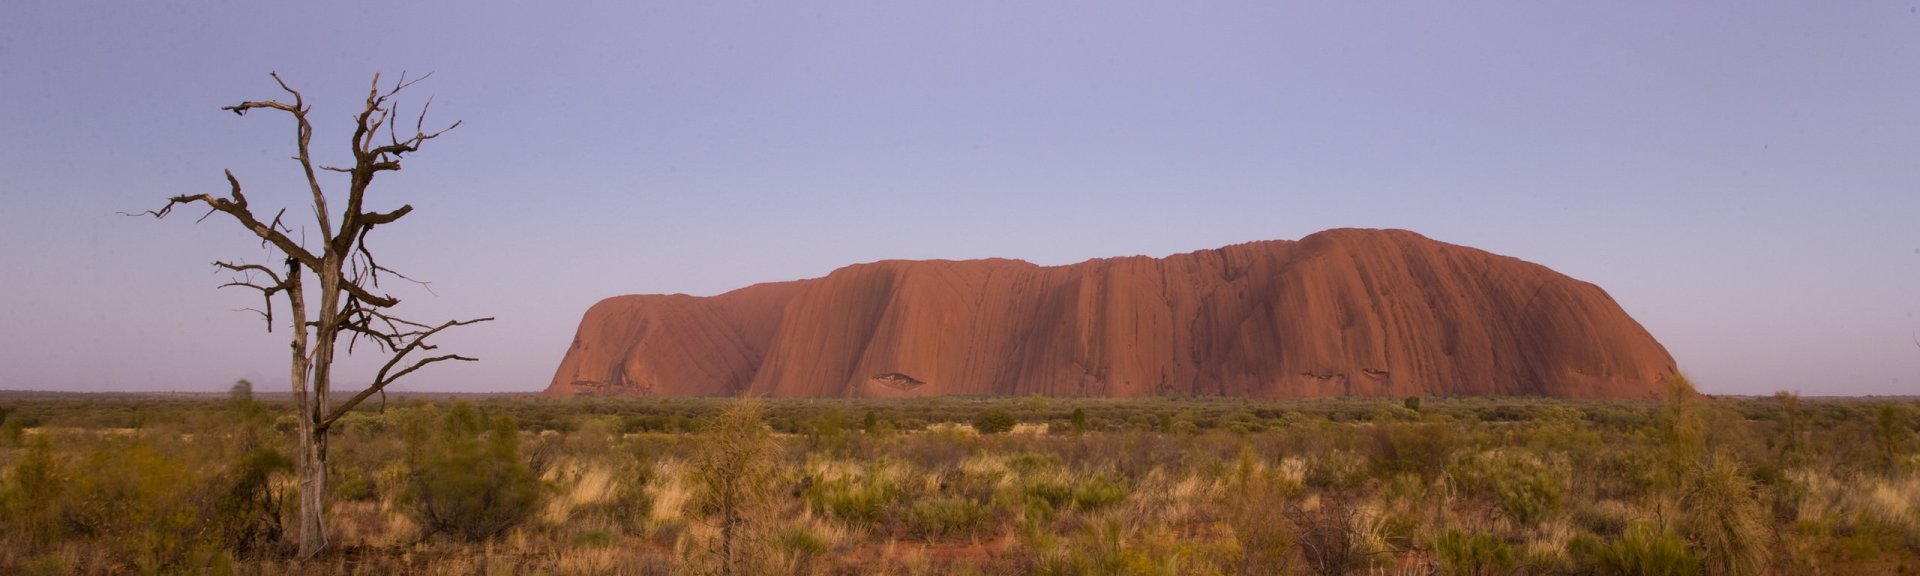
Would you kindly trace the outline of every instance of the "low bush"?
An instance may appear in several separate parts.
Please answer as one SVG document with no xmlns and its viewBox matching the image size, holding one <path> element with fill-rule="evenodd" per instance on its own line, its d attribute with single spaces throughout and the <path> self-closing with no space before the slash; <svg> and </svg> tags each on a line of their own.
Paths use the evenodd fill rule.
<svg viewBox="0 0 1920 576">
<path fill-rule="evenodd" d="M 999 434 L 1011 431 L 1018 421 L 1010 412 L 999 408 L 989 408 L 982 411 L 973 418 L 971 422 L 974 429 L 982 434 Z"/>
<path fill-rule="evenodd" d="M 434 409 L 410 421 L 407 436 L 411 481 L 408 494 L 418 521 L 432 531 L 447 533 L 469 540 L 485 540 L 530 519 L 544 492 L 538 477 L 519 456 L 517 432 L 512 420 L 506 417 L 495 418 L 489 426 L 483 416 L 471 405 L 461 401 L 439 416 Z"/>
<path fill-rule="evenodd" d="M 1226 509 L 1226 517 L 1241 552 L 1240 572 L 1247 574 L 1284 574 L 1290 572 L 1297 536 L 1282 514 L 1295 490 L 1293 484 L 1272 471 L 1256 471 L 1249 469 L 1242 472 L 1235 489 L 1225 492 L 1221 506 Z"/>
<path fill-rule="evenodd" d="M 1469 533 L 1454 529 L 1444 531 L 1435 541 L 1434 547 L 1442 573 L 1452 576 L 1492 576 L 1510 574 L 1514 569 L 1514 554 L 1508 543 L 1490 534 Z"/>
<path fill-rule="evenodd" d="M 1718 575 L 1746 575 L 1763 573 L 1766 568 L 1771 534 L 1768 528 L 1768 514 L 1756 500 L 1752 483 L 1736 462 L 1724 457 L 1717 457 L 1690 482 L 1690 489 L 1683 501 L 1680 527 L 1683 535 L 1699 549 L 1707 573 Z"/>
<path fill-rule="evenodd" d="M 876 474 L 871 473 L 859 478 L 842 478 L 816 483 L 807 490 L 804 496 L 811 509 L 817 513 L 833 519 L 857 525 L 872 525 L 884 521 L 888 510 L 900 493 L 896 486 L 879 478 Z"/>
<path fill-rule="evenodd" d="M 1701 574 L 1701 563 L 1689 553 L 1686 542 L 1679 534 L 1643 523 L 1630 527 L 1620 539 L 1602 545 L 1586 541 L 1580 545 L 1570 545 L 1571 551 L 1581 557 L 1597 576 L 1696 576 Z"/>
<path fill-rule="evenodd" d="M 654 463 L 645 452 L 635 447 L 621 463 L 608 507 L 611 514 L 629 532 L 638 532 L 652 516 L 655 500 L 650 488 L 654 472 Z"/>
<path fill-rule="evenodd" d="M 913 533 L 923 538 L 934 539 L 961 537 L 976 535 L 993 528 L 996 521 L 990 507 L 962 497 L 940 496 L 915 501 L 907 511 L 907 525 Z"/>
<path fill-rule="evenodd" d="M 1546 463 L 1533 454 L 1514 450 L 1491 450 L 1457 459 L 1448 470 L 1456 487 L 1467 493 L 1491 498 L 1499 511 L 1522 524 L 1535 523 L 1559 511 L 1562 503 L 1566 473 L 1564 468 Z"/>
<path fill-rule="evenodd" d="M 1099 510 L 1123 501 L 1128 496 L 1128 489 L 1123 483 L 1100 474 L 1074 487 L 1072 499 L 1076 508 L 1085 511 Z"/>
<path fill-rule="evenodd" d="M 30 442 L 23 458 L 16 464 L 4 484 L 0 484 L 0 509 L 7 521 L 0 523 L 0 530 L 30 550 L 37 550 L 49 547 L 66 534 L 66 524 L 60 517 L 61 511 L 56 507 L 70 479 L 59 461 L 54 457 L 51 443 L 46 436 L 41 436 Z"/>
</svg>

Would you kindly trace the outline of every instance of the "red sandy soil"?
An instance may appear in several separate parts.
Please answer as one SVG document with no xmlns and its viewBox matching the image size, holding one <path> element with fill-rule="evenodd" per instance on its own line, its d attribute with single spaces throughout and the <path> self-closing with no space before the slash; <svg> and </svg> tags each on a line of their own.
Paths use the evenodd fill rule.
<svg viewBox="0 0 1920 576">
<path fill-rule="evenodd" d="M 1291 241 L 1254 242 L 1162 258 L 1121 257 L 1046 268 L 1017 260 L 887 261 L 849 266 L 817 279 L 755 285 L 716 296 L 636 295 L 605 299 L 588 310 L 546 394 L 842 396 L 1029 395 L 1134 397 L 1167 394 L 1289 398 L 1331 396 L 1527 395 L 1590 398 L 1652 398 L 1676 365 L 1668 352 L 1601 289 L 1535 264 L 1398 230 L 1335 229 Z"/>
</svg>

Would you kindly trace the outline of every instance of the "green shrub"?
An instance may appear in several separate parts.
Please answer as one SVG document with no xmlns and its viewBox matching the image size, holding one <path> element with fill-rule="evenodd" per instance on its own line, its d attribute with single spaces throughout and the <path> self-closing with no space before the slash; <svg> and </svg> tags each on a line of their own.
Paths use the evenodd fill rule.
<svg viewBox="0 0 1920 576">
<path fill-rule="evenodd" d="M 1565 471 L 1542 461 L 1531 454 L 1509 449 L 1496 449 L 1457 459 L 1449 470 L 1455 485 L 1464 492 L 1491 498 L 1501 512 L 1522 523 L 1532 524 L 1558 512 L 1562 504 Z"/>
<path fill-rule="evenodd" d="M 109 442 L 100 444 L 88 453 L 81 474 L 75 474 L 63 489 L 67 494 L 62 514 L 68 527 L 80 535 L 108 545 L 140 571 L 155 572 L 185 564 L 191 554 L 211 543 L 201 540 L 206 501 L 195 490 L 204 486 L 179 453 L 162 454 L 144 440 L 131 443 Z"/>
<path fill-rule="evenodd" d="M 652 514 L 655 502 L 652 494 L 648 489 L 653 477 L 653 461 L 636 447 L 619 468 L 618 479 L 609 504 L 609 511 L 623 527 L 632 532 L 644 527 Z"/>
<path fill-rule="evenodd" d="M 804 527 L 800 526 L 793 526 L 782 531 L 776 540 L 776 547 L 784 552 L 805 556 L 817 555 L 825 552 L 827 548 L 822 540 Z"/>
<path fill-rule="evenodd" d="M 1653 525 L 1642 523 L 1630 527 L 1619 540 L 1598 546 L 1589 552 L 1592 557 L 1587 559 L 1594 573 L 1599 576 L 1696 576 L 1701 574 L 1701 563 L 1689 553 L 1686 541 L 1676 533 L 1660 529 Z M 1588 547 L 1570 545 L 1570 549 L 1583 549 Z"/>
<path fill-rule="evenodd" d="M 574 539 L 574 545 L 579 547 L 596 549 L 613 547 L 618 541 L 612 533 L 600 530 L 588 530 L 578 534 Z"/>
<path fill-rule="evenodd" d="M 1308 486 L 1325 489 L 1341 489 L 1358 487 L 1366 482 L 1369 472 L 1365 456 L 1352 451 L 1342 450 L 1335 450 L 1313 458 L 1310 462 L 1306 471 L 1304 481 Z"/>
<path fill-rule="evenodd" d="M 0 442 L 10 446 L 19 446 L 24 436 L 25 423 L 19 418 L 9 418 L 14 409 L 8 407 L 0 406 Z"/>
<path fill-rule="evenodd" d="M 996 434 L 1008 432 L 1019 422 L 1010 412 L 1000 408 L 988 408 L 980 412 L 973 418 L 971 423 L 975 430 L 982 434 Z"/>
<path fill-rule="evenodd" d="M 1075 487 L 1073 493 L 1073 501 L 1076 508 L 1089 511 L 1101 509 L 1118 503 L 1124 500 L 1128 494 L 1128 488 L 1120 482 L 1101 475 L 1090 479 Z"/>
<path fill-rule="evenodd" d="M 1027 495 L 1044 503 L 1049 507 L 1058 510 L 1074 499 L 1075 489 L 1071 484 L 1046 480 L 1039 480 L 1031 483 L 1024 489 Z"/>
<path fill-rule="evenodd" d="M 844 478 L 816 483 L 805 492 L 805 498 L 814 512 L 838 520 L 858 524 L 875 524 L 884 520 L 889 506 L 895 501 L 899 491 L 894 485 L 879 478 L 877 474 L 871 472 L 860 479 Z"/>
<path fill-rule="evenodd" d="M 761 402 L 753 397 L 733 401 L 727 409 L 709 421 L 694 459 L 690 477 L 694 488 L 690 509 L 716 526 L 719 534 L 701 550 L 688 550 L 701 553 L 700 557 L 685 559 L 697 564 L 714 563 L 716 572 L 731 574 L 751 574 L 768 572 L 772 558 L 766 552 L 771 534 L 776 494 L 775 475 L 779 448 L 765 419 Z"/>
<path fill-rule="evenodd" d="M 1007 466 L 1014 471 L 1023 475 L 1031 475 L 1044 470 L 1060 467 L 1063 461 L 1059 454 L 1050 452 L 1022 452 L 1007 458 Z"/>
<path fill-rule="evenodd" d="M 1236 488 L 1223 494 L 1221 504 L 1226 510 L 1227 521 L 1241 550 L 1241 574 L 1285 574 L 1290 572 L 1296 536 L 1291 527 L 1280 512 L 1287 506 L 1295 488 L 1292 484 L 1270 472 L 1255 472 L 1244 461 L 1242 468 L 1247 470 L 1239 475 Z"/>
<path fill-rule="evenodd" d="M 517 430 L 512 420 L 504 416 L 493 420 L 490 426 L 472 404 L 458 402 L 442 416 L 435 417 L 432 410 L 411 424 L 407 435 L 411 482 L 408 494 L 420 523 L 433 531 L 451 534 L 469 540 L 484 540 L 500 534 L 532 517 L 544 490 L 537 476 L 519 456 Z"/>
<path fill-rule="evenodd" d="M 285 495 L 273 489 L 273 477 L 294 473 L 294 463 L 290 458 L 271 448 L 259 448 L 247 454 L 225 475 L 226 491 L 217 501 L 215 514 L 210 518 L 214 525 L 210 527 L 227 549 L 243 557 L 264 550 L 282 539 L 284 530 L 280 521 Z"/>
<path fill-rule="evenodd" d="M 1907 405 L 1892 403 L 1883 403 L 1876 408 L 1874 422 L 1874 438 L 1883 466 L 1891 470 L 1900 468 L 1911 461 L 1906 457 L 1912 450 L 1917 441 L 1911 409 Z"/>
<path fill-rule="evenodd" d="M 1371 460 L 1374 476 L 1389 477 L 1404 473 L 1418 474 L 1422 479 L 1431 479 L 1443 472 L 1447 462 L 1461 442 L 1451 425 L 1433 423 L 1425 424 L 1381 423 L 1371 427 Z"/>
<path fill-rule="evenodd" d="M 1297 529 L 1297 541 L 1307 565 L 1316 575 L 1333 576 L 1349 574 L 1364 566 L 1368 559 L 1365 550 L 1365 535 L 1359 532 L 1358 521 L 1363 513 L 1348 494 L 1328 493 L 1322 495 L 1319 507 L 1309 508 L 1295 501 L 1287 505 L 1285 515 Z"/>
<path fill-rule="evenodd" d="M 907 510 L 908 527 L 916 534 L 929 539 L 940 539 L 973 535 L 992 527 L 993 519 L 990 508 L 966 498 L 951 496 L 938 496 L 917 501 Z"/>
<path fill-rule="evenodd" d="M 328 474 L 328 488 L 336 498 L 349 501 L 372 501 L 378 497 L 378 490 L 371 473 L 364 469 L 356 466 L 336 464 L 329 467 Z"/>
<path fill-rule="evenodd" d="M 0 509 L 7 521 L 0 523 L 0 531 L 20 540 L 32 549 L 46 548 L 64 536 L 66 525 L 60 517 L 61 510 L 57 506 L 70 479 L 52 453 L 51 443 L 43 434 L 30 443 L 23 458 L 15 465 L 5 484 L 0 486 Z"/>
<path fill-rule="evenodd" d="M 1699 549 L 1707 573 L 1717 575 L 1740 575 L 1759 574 L 1765 572 L 1771 538 L 1767 514 L 1755 498 L 1752 484 L 1738 464 L 1728 457 L 1718 457 L 1692 481 L 1688 495 L 1682 502 L 1680 528 L 1683 535 Z"/>
<path fill-rule="evenodd" d="M 1504 541 L 1492 535 L 1477 533 L 1468 533 L 1449 528 L 1433 544 L 1443 573 L 1454 576 L 1488 576 L 1512 573 L 1514 565 L 1514 555 L 1510 546 Z"/>
</svg>

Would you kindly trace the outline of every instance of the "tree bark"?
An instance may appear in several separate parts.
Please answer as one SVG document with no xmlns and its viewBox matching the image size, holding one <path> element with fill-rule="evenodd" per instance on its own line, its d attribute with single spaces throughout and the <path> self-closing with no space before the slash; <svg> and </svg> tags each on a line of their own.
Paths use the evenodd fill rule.
<svg viewBox="0 0 1920 576">
<path fill-rule="evenodd" d="M 315 441 L 317 436 L 324 440 L 324 430 L 318 430 L 310 416 L 315 410 L 308 394 L 312 365 L 308 352 L 309 340 L 305 299 L 300 265 L 290 262 L 286 282 L 293 331 L 291 383 L 296 404 L 299 443 L 296 461 L 299 489 L 299 514 L 295 532 L 298 536 L 298 558 L 310 558 L 326 547 L 327 541 L 324 525 L 324 496 L 325 479 L 324 444 Z"/>
</svg>

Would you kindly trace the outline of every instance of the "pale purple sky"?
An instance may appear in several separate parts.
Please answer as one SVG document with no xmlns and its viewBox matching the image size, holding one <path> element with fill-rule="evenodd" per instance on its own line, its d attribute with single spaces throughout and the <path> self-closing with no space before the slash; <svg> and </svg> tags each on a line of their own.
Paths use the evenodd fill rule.
<svg viewBox="0 0 1920 576">
<path fill-rule="evenodd" d="M 822 276 L 840 265 L 881 259 L 1009 257 L 1056 265 L 1102 256 L 1170 254 L 1345 226 L 1395 227 L 1540 263 L 1603 287 L 1665 344 L 1704 390 L 1718 393 L 1917 394 L 1920 385 L 1920 1 L 1610 3 L 945 2 L 559 3 L 113 2 L 9 0 L 0 11 L 0 296 L 0 390 L 218 390 L 245 376 L 264 388 L 285 386 L 286 340 L 235 308 L 258 305 L 255 294 L 218 290 L 212 259 L 262 258 L 257 243 L 226 219 L 127 219 L 170 194 L 225 191 L 221 171 L 231 167 L 259 205 L 297 202 L 290 122 L 268 113 L 236 118 L 219 106 L 280 95 L 266 72 L 277 70 L 313 102 L 318 160 L 343 163 L 350 118 L 372 72 L 435 72 L 404 104 L 435 95 L 434 119 L 467 123 L 376 184 L 379 205 L 414 204 L 418 212 L 375 237 L 385 262 L 433 282 L 436 294 L 402 289 L 403 311 L 425 319 L 497 315 L 444 341 L 482 363 L 438 366 L 399 385 L 407 390 L 539 390 L 548 382 L 584 309 L 600 298 L 624 293 L 715 293 L 757 282 Z M 367 380 L 366 357 L 350 364 L 343 386 Z"/>
</svg>

